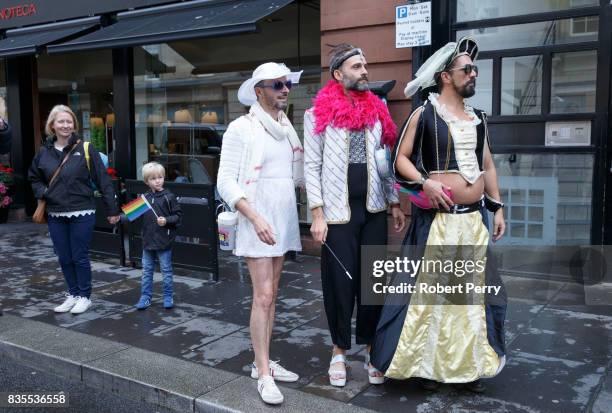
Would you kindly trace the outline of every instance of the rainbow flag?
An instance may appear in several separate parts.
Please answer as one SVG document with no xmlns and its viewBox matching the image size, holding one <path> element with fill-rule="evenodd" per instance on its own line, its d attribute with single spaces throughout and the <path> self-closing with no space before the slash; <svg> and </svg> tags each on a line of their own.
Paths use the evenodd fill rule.
<svg viewBox="0 0 612 413">
<path fill-rule="evenodd" d="M 120 207 L 127 217 L 129 221 L 134 221 L 149 210 L 152 210 L 151 206 L 143 195 L 140 196 L 127 204 Z"/>
</svg>

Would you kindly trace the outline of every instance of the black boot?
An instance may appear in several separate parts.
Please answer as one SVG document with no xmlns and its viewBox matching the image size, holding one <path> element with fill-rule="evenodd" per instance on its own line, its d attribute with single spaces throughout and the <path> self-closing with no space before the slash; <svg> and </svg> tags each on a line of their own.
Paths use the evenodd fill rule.
<svg viewBox="0 0 612 413">
<path fill-rule="evenodd" d="M 472 392 L 477 393 L 483 393 L 486 389 L 484 385 L 481 380 L 475 380 L 475 381 L 464 384 L 464 388 Z"/>
<path fill-rule="evenodd" d="M 436 391 L 440 388 L 440 383 L 436 381 L 427 379 L 421 379 L 420 382 L 421 387 L 425 390 L 430 391 Z"/>
</svg>

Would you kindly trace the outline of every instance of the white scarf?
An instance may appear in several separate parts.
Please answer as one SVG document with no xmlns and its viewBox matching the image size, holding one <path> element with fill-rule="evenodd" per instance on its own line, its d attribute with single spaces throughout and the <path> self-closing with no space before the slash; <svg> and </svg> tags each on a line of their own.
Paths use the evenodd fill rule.
<svg viewBox="0 0 612 413">
<path fill-rule="evenodd" d="M 292 174 L 295 185 L 302 187 L 304 184 L 303 158 L 304 150 L 295 130 L 285 113 L 280 111 L 278 121 L 274 120 L 261 106 L 258 101 L 251 106 L 250 111 L 260 122 L 268 133 L 276 139 L 280 141 L 287 138 L 293 151 Z M 252 143 L 261 148 L 260 140 L 256 140 Z M 254 153 L 259 151 L 254 148 Z"/>
</svg>

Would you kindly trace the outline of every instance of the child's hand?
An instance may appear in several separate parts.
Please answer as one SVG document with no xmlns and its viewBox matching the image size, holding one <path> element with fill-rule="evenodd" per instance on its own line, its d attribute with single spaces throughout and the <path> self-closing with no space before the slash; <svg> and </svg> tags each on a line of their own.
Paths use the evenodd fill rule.
<svg viewBox="0 0 612 413">
<path fill-rule="evenodd" d="M 112 225 L 115 225 L 120 220 L 120 216 L 118 215 L 114 216 L 108 216 L 107 218 L 108 222 Z"/>
<path fill-rule="evenodd" d="M 163 227 L 164 226 L 165 226 L 167 222 L 166 221 L 165 217 L 158 217 L 157 221 L 158 225 Z"/>
</svg>

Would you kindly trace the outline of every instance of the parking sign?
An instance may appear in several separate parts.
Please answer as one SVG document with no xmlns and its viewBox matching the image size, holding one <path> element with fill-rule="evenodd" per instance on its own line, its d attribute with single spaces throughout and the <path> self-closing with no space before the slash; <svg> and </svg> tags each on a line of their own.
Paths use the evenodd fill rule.
<svg viewBox="0 0 612 413">
<path fill-rule="evenodd" d="M 423 46 L 431 44 L 431 2 L 423 2 L 415 4 L 396 6 L 396 48 L 401 48 Z"/>
</svg>

